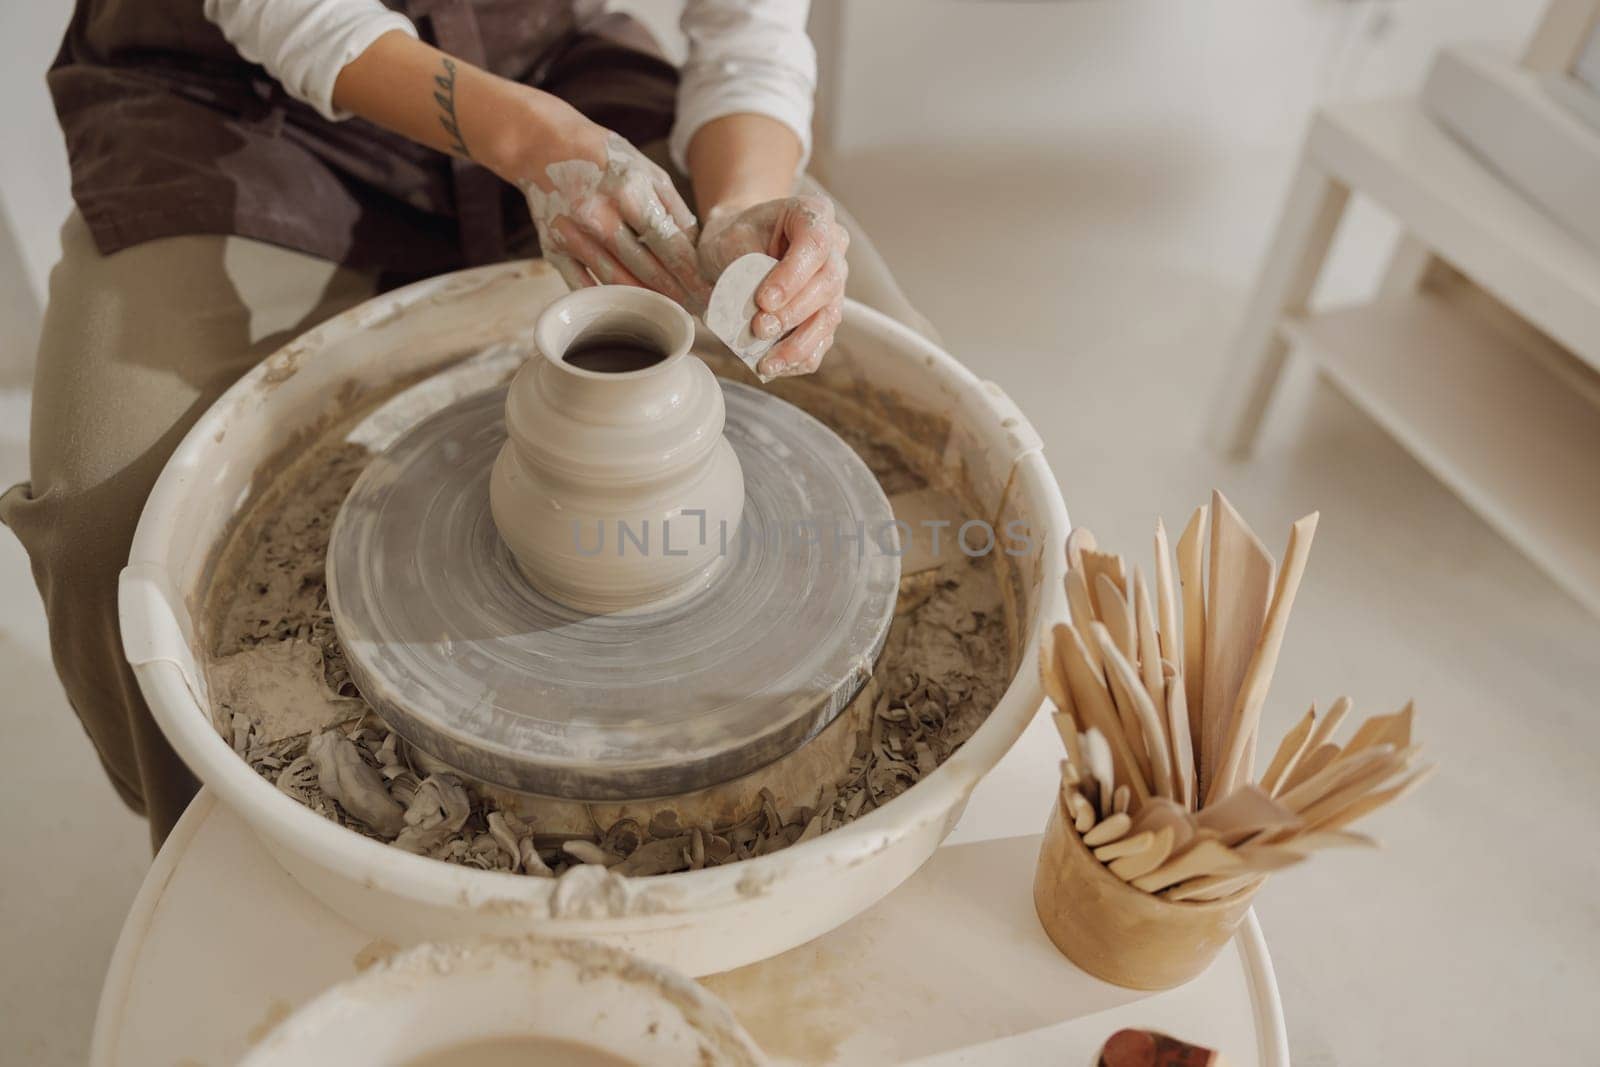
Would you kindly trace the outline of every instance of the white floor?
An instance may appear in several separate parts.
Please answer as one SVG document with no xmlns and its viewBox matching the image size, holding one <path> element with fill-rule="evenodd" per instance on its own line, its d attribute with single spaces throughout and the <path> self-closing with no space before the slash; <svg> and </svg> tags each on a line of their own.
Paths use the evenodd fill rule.
<svg viewBox="0 0 1600 1067">
<path fill-rule="evenodd" d="M 1326 92 L 1387 89 L 1415 82 L 1431 41 L 1474 31 L 1513 40 L 1536 5 L 1420 0 L 1389 4 L 1291 4 L 1275 0 L 940 6 L 943 22 L 907 20 L 908 0 L 853 6 L 833 185 L 875 236 L 915 303 L 937 323 L 953 353 L 1016 397 L 1043 435 L 1073 516 L 1109 544 L 1143 554 L 1156 514 L 1173 523 L 1220 485 L 1276 548 L 1291 518 L 1317 507 L 1324 516 L 1268 712 L 1270 732 L 1343 692 L 1371 712 L 1417 699 L 1423 739 L 1444 770 L 1417 798 L 1373 820 L 1385 853 L 1327 855 L 1270 885 L 1258 908 L 1278 968 L 1297 1065 L 1590 1062 L 1600 979 L 1600 833 L 1593 819 L 1600 729 L 1591 682 L 1600 626 L 1333 392 L 1295 367 L 1254 461 L 1228 464 L 1204 446 L 1202 432 L 1233 324 L 1277 206 L 1307 109 Z M 11 757 L 0 790 L 14 832 L 0 888 L 0 1044 L 33 1065 L 82 1063 L 98 987 L 123 913 L 147 862 L 143 824 L 120 809 L 56 684 L 26 560 L 12 537 L 0 535 L 0 675 L 7 689 L 0 738 Z M 1342 242 L 1329 299 L 1361 292 L 1390 234 L 1368 211 Z M 24 394 L 0 394 L 0 486 L 25 468 Z M 1023 102 L 998 115 L 992 101 Z"/>
</svg>

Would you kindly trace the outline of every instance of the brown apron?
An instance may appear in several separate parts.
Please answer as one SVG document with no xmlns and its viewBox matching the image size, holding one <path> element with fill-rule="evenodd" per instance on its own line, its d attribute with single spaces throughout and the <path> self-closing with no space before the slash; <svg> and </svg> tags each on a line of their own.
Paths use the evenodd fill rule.
<svg viewBox="0 0 1600 1067">
<path fill-rule="evenodd" d="M 203 0 L 79 0 L 48 81 L 68 149 L 74 198 L 102 254 L 157 238 L 189 234 L 239 234 L 403 280 L 505 258 L 509 247 L 536 248 L 522 196 L 479 165 L 446 157 L 358 119 L 333 124 L 290 96 L 260 67 L 244 61 L 203 13 Z M 561 97 L 594 121 L 641 145 L 667 137 L 672 122 L 677 76 L 634 23 L 614 15 L 579 32 L 571 0 L 386 0 L 387 6 L 410 16 L 424 39 L 463 60 Z"/>
</svg>

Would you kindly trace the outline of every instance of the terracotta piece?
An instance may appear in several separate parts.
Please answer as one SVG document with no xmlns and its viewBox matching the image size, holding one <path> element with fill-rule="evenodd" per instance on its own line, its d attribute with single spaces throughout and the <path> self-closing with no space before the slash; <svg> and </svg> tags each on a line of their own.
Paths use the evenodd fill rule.
<svg viewBox="0 0 1600 1067">
<path fill-rule="evenodd" d="M 667 297 L 634 287 L 598 286 L 573 292 L 552 304 L 539 318 L 533 334 L 540 354 L 528 360 L 513 380 L 506 404 L 507 441 L 494 465 L 490 488 L 491 509 L 499 532 L 530 582 L 555 600 L 586 612 L 605 613 L 670 602 L 706 587 L 724 559 L 715 531 L 737 530 L 744 506 L 744 481 L 738 458 L 723 434 L 724 396 L 708 366 L 689 354 L 695 327 L 688 313 Z M 616 371 L 586 369 L 568 355 L 605 346 L 653 350 L 660 358 L 639 369 Z M 639 552 L 586 551 L 582 540 L 599 529 L 615 535 L 615 545 L 643 544 Z"/>
<path fill-rule="evenodd" d="M 1117 879 L 1085 846 L 1057 800 L 1046 829 L 1034 886 L 1035 909 L 1050 940 L 1079 967 L 1098 978 L 1130 989 L 1157 990 L 1177 986 L 1203 972 L 1233 933 L 1252 903 L 1255 886 L 1218 902 L 1176 903 L 1139 890 Z"/>
</svg>

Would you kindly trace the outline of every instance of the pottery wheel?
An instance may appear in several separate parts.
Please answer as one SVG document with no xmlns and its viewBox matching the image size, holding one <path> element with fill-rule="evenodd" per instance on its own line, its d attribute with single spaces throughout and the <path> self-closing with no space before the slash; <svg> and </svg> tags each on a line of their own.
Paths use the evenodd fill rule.
<svg viewBox="0 0 1600 1067">
<path fill-rule="evenodd" d="M 886 637 L 899 588 L 889 503 L 865 463 L 826 426 L 784 401 L 750 387 L 724 382 L 727 436 L 741 463 L 746 481 L 745 536 L 729 530 L 722 571 L 708 588 L 687 601 L 630 614 L 589 616 L 546 598 L 521 576 L 489 513 L 489 471 L 504 438 L 504 386 L 470 396 L 414 424 L 370 463 L 348 495 L 333 528 L 327 565 L 330 608 L 357 687 L 389 725 L 423 751 L 481 781 L 544 795 L 597 801 L 655 798 L 700 790 L 754 771 L 800 746 L 833 720 L 865 682 Z M 602 550 L 618 551 L 613 529 Z"/>
</svg>

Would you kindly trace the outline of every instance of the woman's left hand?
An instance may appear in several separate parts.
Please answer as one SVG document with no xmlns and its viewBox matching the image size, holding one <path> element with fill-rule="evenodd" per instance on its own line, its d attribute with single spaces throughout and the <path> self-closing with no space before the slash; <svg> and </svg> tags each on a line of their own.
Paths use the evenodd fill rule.
<svg viewBox="0 0 1600 1067">
<path fill-rule="evenodd" d="M 836 222 L 832 202 L 824 197 L 807 195 L 772 200 L 733 212 L 713 208 L 703 220 L 697 249 L 703 276 L 712 283 L 730 263 L 749 252 L 761 252 L 780 260 L 756 292 L 757 311 L 750 328 L 757 338 L 768 339 L 790 333 L 763 357 L 757 371 L 766 378 L 814 372 L 831 345 L 842 315 L 847 266 L 848 232 Z"/>
</svg>

